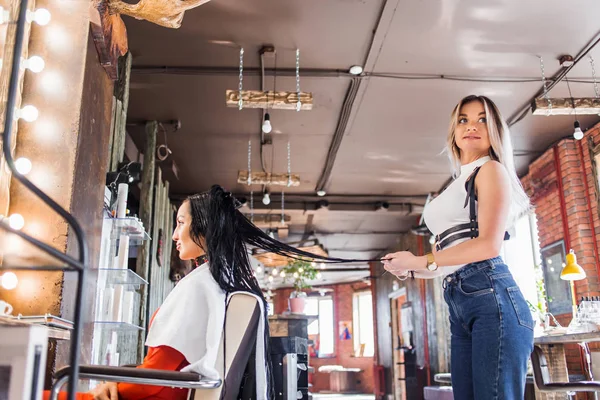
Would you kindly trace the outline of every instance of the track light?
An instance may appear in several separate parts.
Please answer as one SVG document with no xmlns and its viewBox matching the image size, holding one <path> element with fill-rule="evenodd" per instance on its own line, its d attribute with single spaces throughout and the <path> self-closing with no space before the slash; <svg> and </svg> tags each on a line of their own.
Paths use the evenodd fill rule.
<svg viewBox="0 0 600 400">
<path fill-rule="evenodd" d="M 317 195 L 320 197 L 324 197 L 326 195 L 326 191 L 324 190 L 319 190 L 318 192 L 317 190 Z"/>
<path fill-rule="evenodd" d="M 378 202 L 376 205 L 376 211 L 387 211 L 389 208 L 389 203 L 384 201 L 385 202 Z"/>
<path fill-rule="evenodd" d="M 316 203 L 316 208 L 317 210 L 322 209 L 328 209 L 329 207 L 329 202 L 325 200 L 321 200 Z"/>
</svg>

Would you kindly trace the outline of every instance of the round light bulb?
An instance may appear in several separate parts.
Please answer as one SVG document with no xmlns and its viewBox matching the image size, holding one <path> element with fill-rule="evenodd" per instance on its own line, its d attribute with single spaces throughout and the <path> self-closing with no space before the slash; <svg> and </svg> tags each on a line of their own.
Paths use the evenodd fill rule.
<svg viewBox="0 0 600 400">
<path fill-rule="evenodd" d="M 33 56 L 23 62 L 23 66 L 31 71 L 35 73 L 39 73 L 43 70 L 45 66 L 45 62 L 44 61 L 41 57 L 37 56 Z"/>
<path fill-rule="evenodd" d="M 274 280 L 273 276 L 269 276 L 268 280 L 269 282 L 273 282 Z"/>
<path fill-rule="evenodd" d="M 12 214 L 9 218 L 9 225 L 12 229 L 19 230 L 23 228 L 25 223 L 23 216 L 19 214 L 14 213 L 16 214 Z"/>
<path fill-rule="evenodd" d="M 581 130 L 579 121 L 575 121 L 574 126 L 574 131 L 573 136 L 576 140 L 580 140 L 583 139 L 584 135 L 583 131 Z"/>
<path fill-rule="evenodd" d="M 361 66 L 355 65 L 350 68 L 349 73 L 353 75 L 358 75 L 362 74 L 363 70 L 363 67 Z"/>
<path fill-rule="evenodd" d="M 316 277 L 318 278 L 316 279 L 321 279 L 322 275 L 320 272 L 318 273 L 317 273 Z"/>
<path fill-rule="evenodd" d="M 299 268 L 298 272 L 299 270 L 299 273 L 303 273 L 304 271 L 304 269 L 303 268 Z"/>
<path fill-rule="evenodd" d="M 325 269 L 323 268 L 327 268 L 326 267 L 325 263 L 320 263 L 320 268 Z"/>
<path fill-rule="evenodd" d="M 263 272 L 262 271 L 262 269 L 260 266 L 256 268 L 256 272 L 259 273 Z"/>
<path fill-rule="evenodd" d="M 286 275 L 286 274 L 283 270 L 280 274 L 280 275 L 283 279 Z"/>
<path fill-rule="evenodd" d="M 32 164 L 30 160 L 24 157 L 19 157 L 15 162 L 15 166 L 18 172 L 23 175 L 27 175 L 31 170 L 32 168 Z"/>
<path fill-rule="evenodd" d="M 2 24 L 10 22 L 10 14 L 9 10 L 5 9 L 2 7 L 0 7 L 0 24 Z"/>
<path fill-rule="evenodd" d="M 263 132 L 268 134 L 269 133 L 272 131 L 272 127 L 270 121 L 270 117 L 269 113 L 266 113 L 264 119 L 264 123 L 263 121 L 262 128 Z"/>
<path fill-rule="evenodd" d="M 16 275 L 12 272 L 6 272 L 0 277 L 1 279 L 1 284 L 4 289 L 9 290 L 15 289 L 18 283 L 18 279 Z"/>
<path fill-rule="evenodd" d="M 22 108 L 16 112 L 17 116 L 17 118 L 21 118 L 28 122 L 32 122 L 38 119 L 39 113 L 36 107 L 35 107 L 31 105 L 27 105 Z"/>
<path fill-rule="evenodd" d="M 278 274 L 278 270 L 277 269 L 273 269 L 272 271 L 272 275 L 275 276 L 279 275 Z"/>
<path fill-rule="evenodd" d="M 324 197 L 326 195 L 326 191 L 322 190 L 318 190 L 320 191 L 317 191 L 317 195 L 320 197 Z"/>
<path fill-rule="evenodd" d="M 299 275 L 297 272 L 293 274 L 294 279 L 295 278 L 298 278 L 299 276 Z"/>
<path fill-rule="evenodd" d="M 46 25 L 50 22 L 51 18 L 51 14 L 48 10 L 43 8 L 39 8 L 32 13 L 28 14 L 28 18 L 27 18 L 29 22 L 33 21 L 42 26 Z"/>
<path fill-rule="evenodd" d="M 271 201 L 269 193 L 264 193 L 264 195 L 262 201 L 264 205 L 269 205 Z"/>
</svg>

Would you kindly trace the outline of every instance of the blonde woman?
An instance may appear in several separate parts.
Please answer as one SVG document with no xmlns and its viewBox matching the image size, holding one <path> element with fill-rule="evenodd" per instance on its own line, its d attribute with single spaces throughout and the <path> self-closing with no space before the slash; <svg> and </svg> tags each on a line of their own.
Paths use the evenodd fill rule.
<svg viewBox="0 0 600 400">
<path fill-rule="evenodd" d="M 449 307 L 451 331 L 451 371 L 454 400 L 522 399 L 524 395 L 527 361 L 533 348 L 533 319 L 523 296 L 507 267 L 499 255 L 503 240 L 507 238 L 506 230 L 529 206 L 529 201 L 515 172 L 512 147 L 508 128 L 495 104 L 485 96 L 468 96 L 461 100 L 452 113 L 447 145 L 448 153 L 454 169 L 455 180 L 424 209 L 424 219 L 429 229 L 437 237 L 433 252 L 421 257 L 408 252 L 399 252 L 386 255 L 383 259 L 385 269 L 400 277 L 406 277 L 409 273 L 420 279 L 443 275 L 444 298 Z"/>
</svg>

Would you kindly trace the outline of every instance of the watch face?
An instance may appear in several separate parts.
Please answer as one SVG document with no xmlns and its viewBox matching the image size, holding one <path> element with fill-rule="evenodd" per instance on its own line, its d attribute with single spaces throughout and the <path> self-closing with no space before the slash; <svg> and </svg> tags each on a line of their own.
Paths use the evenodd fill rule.
<svg viewBox="0 0 600 400">
<path fill-rule="evenodd" d="M 438 267 L 436 263 L 433 263 L 429 264 L 427 268 L 431 271 L 433 271 L 437 270 Z"/>
</svg>

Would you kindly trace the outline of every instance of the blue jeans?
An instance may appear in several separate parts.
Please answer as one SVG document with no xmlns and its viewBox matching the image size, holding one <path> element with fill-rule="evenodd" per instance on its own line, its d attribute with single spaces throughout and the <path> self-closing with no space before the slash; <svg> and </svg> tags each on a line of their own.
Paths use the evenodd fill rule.
<svg viewBox="0 0 600 400">
<path fill-rule="evenodd" d="M 527 362 L 533 349 L 533 332 L 534 322 L 528 306 L 521 292 L 508 269 L 501 258 L 496 258 L 469 264 L 445 278 L 443 282 L 445 300 L 449 307 L 451 331 L 451 372 L 454 400 L 520 400 L 524 398 Z"/>
</svg>

